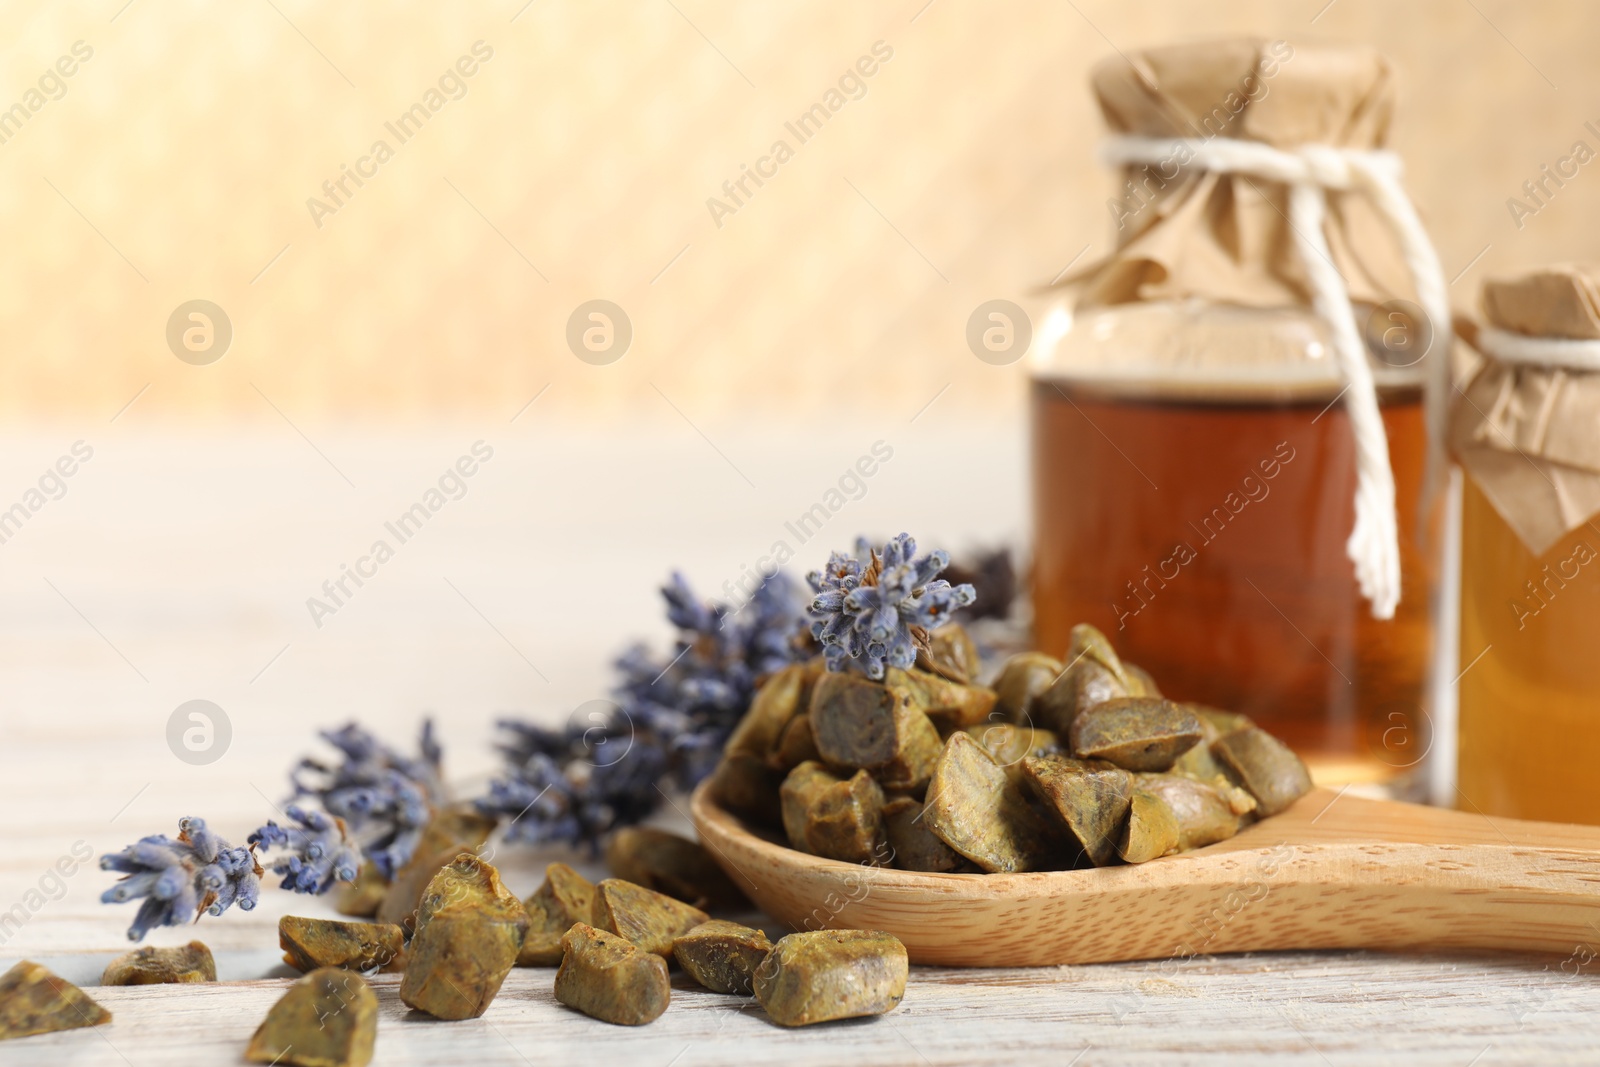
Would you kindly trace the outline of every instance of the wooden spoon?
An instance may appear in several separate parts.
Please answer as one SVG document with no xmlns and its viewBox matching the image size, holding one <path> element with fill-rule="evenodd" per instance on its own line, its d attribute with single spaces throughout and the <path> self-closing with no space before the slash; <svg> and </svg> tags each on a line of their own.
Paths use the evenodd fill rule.
<svg viewBox="0 0 1600 1067">
<path fill-rule="evenodd" d="M 1258 822 L 1228 841 L 1140 865 L 1028 874 L 926 874 L 854 865 L 803 854 L 756 833 L 716 804 L 703 784 L 692 797 L 691 812 L 702 840 L 741 888 L 767 913 L 796 929 L 875 929 L 896 934 L 916 963 L 962 966 L 1034 966 L 1177 957 L 1226 952 L 1344 948 L 1427 951 L 1485 949 L 1567 954 L 1600 944 L 1600 827 L 1522 821 L 1314 790 L 1281 815 Z"/>
</svg>

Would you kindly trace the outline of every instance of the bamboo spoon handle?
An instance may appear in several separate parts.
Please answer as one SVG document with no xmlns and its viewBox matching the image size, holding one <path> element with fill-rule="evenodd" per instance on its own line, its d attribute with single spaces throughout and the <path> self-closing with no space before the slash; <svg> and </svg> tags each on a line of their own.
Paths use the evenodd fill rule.
<svg viewBox="0 0 1600 1067">
<path fill-rule="evenodd" d="M 1459 810 L 1392 801 L 1373 800 L 1321 787 L 1306 795 L 1288 811 L 1250 827 L 1253 834 L 1275 827 L 1304 843 L 1379 842 L 1437 845 L 1447 847 L 1480 845 L 1568 850 L 1600 855 L 1600 826 L 1532 821 L 1488 816 L 1473 810 Z"/>
<path fill-rule="evenodd" d="M 1288 898 L 1266 911 L 1275 915 L 1271 926 L 1246 921 L 1220 930 L 1207 951 L 1234 951 L 1250 948 L 1494 949 L 1572 953 L 1600 947 L 1600 828 L 1487 817 L 1479 813 L 1364 799 L 1318 789 L 1281 815 L 1261 822 L 1213 851 L 1215 861 L 1249 852 L 1263 877 L 1252 892 Z M 1203 852 L 1193 858 L 1204 866 Z"/>
</svg>

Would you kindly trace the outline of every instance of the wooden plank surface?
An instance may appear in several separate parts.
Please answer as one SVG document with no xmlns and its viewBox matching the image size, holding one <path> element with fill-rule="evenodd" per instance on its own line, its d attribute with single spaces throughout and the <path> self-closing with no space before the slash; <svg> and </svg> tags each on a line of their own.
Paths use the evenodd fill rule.
<svg viewBox="0 0 1600 1067">
<path fill-rule="evenodd" d="M 1600 992 L 1593 981 L 1530 961 L 1475 961 L 1340 954 L 1277 954 L 1039 970 L 914 969 L 902 1007 L 886 1017 L 796 1030 L 779 1030 L 750 1000 L 707 993 L 679 974 L 669 1010 L 656 1023 L 637 1029 L 603 1025 L 553 1002 L 551 969 L 516 970 L 486 1014 L 478 1020 L 442 1024 L 411 1012 L 398 1000 L 398 975 L 373 979 L 381 1007 L 375 1063 L 386 1065 L 624 1063 L 632 1065 L 879 1064 L 963 1064 L 1332 1063 L 1409 1063 L 1455 1067 L 1512 1063 L 1594 1063 Z M 56 1064 L 216 1064 L 233 1062 L 287 979 L 186 987 L 90 990 L 115 1016 L 107 1027 L 32 1038 L 0 1046 L 0 1062 L 19 1067 L 52 1067 Z"/>
<path fill-rule="evenodd" d="M 348 486 L 295 434 L 209 439 L 107 430 L 81 481 L 0 549 L 0 913 L 22 904 L 28 921 L 0 934 L 0 968 L 27 956 L 87 983 L 125 942 L 132 907 L 97 903 L 112 878 L 87 863 L 57 883 L 47 872 L 78 843 L 97 856 L 195 813 L 236 841 L 274 812 L 291 762 L 314 748 L 313 731 L 357 716 L 396 741 L 407 740 L 424 710 L 439 716 L 450 780 L 471 796 L 494 766 L 489 742 L 494 714 L 517 708 L 552 721 L 605 689 L 608 660 L 627 637 L 664 638 L 652 588 L 673 563 L 711 592 L 753 560 L 879 431 L 804 451 L 783 435 L 705 431 L 760 488 L 748 489 L 692 429 L 647 428 L 632 437 L 526 422 L 493 437 L 498 454 L 475 485 L 321 630 L 310 625 L 303 600 L 484 429 L 480 426 L 380 438 L 306 426 L 307 435 L 352 478 Z M 903 1006 L 888 1017 L 794 1032 L 775 1029 L 755 1006 L 678 985 L 668 1014 L 639 1031 L 605 1026 L 553 1004 L 549 969 L 515 971 L 483 1020 L 445 1024 L 412 1017 L 397 1000 L 395 977 L 380 977 L 379 1064 L 875 1064 L 1416 1063 L 1445 1065 L 1594 1062 L 1600 1039 L 1599 965 L 1576 959 L 1280 954 L 1025 970 L 914 969 Z M 212 1065 L 238 1062 L 244 1042 L 287 980 L 273 950 L 280 915 L 327 913 L 323 903 L 265 889 L 260 908 L 152 934 L 155 945 L 201 938 L 217 952 L 222 983 L 204 988 L 90 989 L 116 1016 L 109 1027 L 0 1043 L 0 1064 Z M 817 543 L 847 544 L 856 530 L 906 529 L 955 548 L 1022 532 L 1023 469 L 1017 428 L 966 427 L 935 409 L 915 424 L 890 427 L 897 458 Z M 165 723 L 181 701 L 215 699 L 232 717 L 231 749 L 213 764 L 187 765 L 167 749 Z M 26 485 L 76 433 L 16 435 L 0 447 L 0 485 Z M 551 855 L 504 848 L 495 857 L 515 892 L 531 893 Z M 940 493 L 954 471 L 970 471 L 971 505 L 952 517 Z"/>
</svg>

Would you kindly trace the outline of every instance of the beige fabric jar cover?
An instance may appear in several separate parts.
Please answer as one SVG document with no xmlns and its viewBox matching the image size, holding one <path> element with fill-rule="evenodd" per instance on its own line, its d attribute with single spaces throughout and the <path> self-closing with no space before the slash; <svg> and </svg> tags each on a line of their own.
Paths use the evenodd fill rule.
<svg viewBox="0 0 1600 1067">
<path fill-rule="evenodd" d="M 1487 358 L 1452 403 L 1449 441 L 1456 459 L 1531 553 L 1540 555 L 1600 511 L 1600 266 L 1558 265 L 1513 278 L 1486 281 L 1481 299 L 1488 329 L 1480 332 L 1476 344 Z"/>
<path fill-rule="evenodd" d="M 1287 150 L 1313 143 L 1363 151 L 1386 148 L 1395 102 L 1395 80 L 1389 62 L 1374 49 L 1247 39 L 1167 46 L 1103 60 L 1092 71 L 1091 84 L 1110 132 L 1151 137 L 1250 140 Z M 1075 292 L 1078 307 L 1193 297 L 1257 308 L 1310 307 L 1310 288 L 1289 232 L 1288 191 L 1283 184 L 1184 165 L 1180 157 L 1169 164 L 1123 166 L 1110 210 L 1117 233 L 1117 249 L 1059 283 Z M 1353 299 L 1373 304 L 1415 294 L 1392 235 L 1364 196 L 1332 191 L 1326 230 L 1332 257 Z"/>
</svg>

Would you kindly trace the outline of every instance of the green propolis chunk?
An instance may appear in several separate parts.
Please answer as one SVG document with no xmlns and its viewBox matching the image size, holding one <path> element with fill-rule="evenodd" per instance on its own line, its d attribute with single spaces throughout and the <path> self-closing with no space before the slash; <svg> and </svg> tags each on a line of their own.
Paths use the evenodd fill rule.
<svg viewBox="0 0 1600 1067">
<path fill-rule="evenodd" d="M 916 666 L 961 684 L 969 684 L 976 681 L 982 669 L 981 658 L 976 644 L 963 626 L 958 623 L 949 623 L 931 631 L 928 636 L 928 647 L 918 652 Z"/>
<path fill-rule="evenodd" d="M 608 866 L 614 876 L 668 895 L 702 909 L 734 910 L 750 906 L 749 901 L 703 846 L 679 835 L 653 827 L 623 827 L 614 832 L 607 843 L 605 854 Z"/>
<path fill-rule="evenodd" d="M 1069 633 L 1069 642 L 1065 660 L 1068 664 L 1078 661 L 1092 661 L 1106 668 L 1125 685 L 1129 682 L 1126 667 L 1102 631 L 1090 624 L 1081 623 L 1074 626 Z"/>
<path fill-rule="evenodd" d="M 1129 696 L 1129 688 L 1118 675 L 1097 660 L 1086 657 L 1070 662 L 1048 689 L 1034 701 L 1038 725 L 1051 729 L 1063 736 L 1068 735 L 1077 718 L 1084 712 L 1108 701 Z"/>
<path fill-rule="evenodd" d="M 1256 725 L 1250 717 L 1245 714 L 1218 709 L 1201 704 L 1190 703 L 1184 705 L 1200 720 L 1204 729 L 1207 742 L 1213 741 L 1237 731 L 1247 729 Z"/>
<path fill-rule="evenodd" d="M 326 966 L 365 971 L 380 968 L 390 970 L 401 960 L 404 944 L 404 933 L 398 925 L 379 923 L 359 923 L 285 915 L 279 922 L 279 943 L 285 953 L 284 961 L 304 973 Z"/>
<path fill-rule="evenodd" d="M 1249 821 L 1256 803 L 1244 790 L 1226 789 L 1180 776 L 1164 774 L 1135 774 L 1135 787 L 1159 797 L 1172 812 L 1178 827 L 1177 849 L 1183 852 L 1235 836 Z"/>
<path fill-rule="evenodd" d="M 576 923 L 593 923 L 597 888 L 566 863 L 554 863 L 547 866 L 545 879 L 537 891 L 524 902 L 530 926 L 517 959 L 517 966 L 554 966 L 560 963 L 562 955 L 562 937 Z"/>
<path fill-rule="evenodd" d="M 667 1009 L 671 994 L 666 959 L 614 934 L 579 922 L 563 938 L 563 957 L 553 985 L 556 1001 L 603 1021 L 621 1025 L 642 1025 L 654 1021 Z"/>
<path fill-rule="evenodd" d="M 724 746 L 725 756 L 746 756 L 764 763 L 779 745 L 784 732 L 792 719 L 806 711 L 805 699 L 815 672 L 808 664 L 794 664 L 777 671 L 759 687 L 752 698 L 749 709 L 733 730 Z"/>
<path fill-rule="evenodd" d="M 816 855 L 847 862 L 880 865 L 885 864 L 889 856 L 882 815 L 885 795 L 878 783 L 865 771 L 858 771 L 847 780 L 827 785 L 817 791 L 807 812 L 804 833 L 807 850 Z"/>
<path fill-rule="evenodd" d="M 689 975 L 706 988 L 721 993 L 752 995 L 754 974 L 773 946 L 763 931 L 727 921 L 713 920 L 695 927 L 674 941 L 674 957 Z"/>
<path fill-rule="evenodd" d="M 1033 726 L 1041 725 L 1039 712 L 1035 706 L 1039 698 L 1050 689 L 1064 670 L 1064 663 L 1042 652 L 1024 652 L 1013 656 L 1006 662 L 994 684 L 997 697 L 995 713 L 1004 721 Z"/>
<path fill-rule="evenodd" d="M 967 862 L 933 833 L 924 815 L 925 809 L 922 801 L 902 796 L 889 800 L 883 807 L 884 826 L 894 866 L 898 869 L 927 872 L 954 872 Z"/>
<path fill-rule="evenodd" d="M 782 823 L 791 848 L 801 851 L 810 852 L 807 834 L 810 810 L 823 791 L 841 780 L 818 761 L 808 761 L 795 767 L 786 777 L 779 791 Z"/>
<path fill-rule="evenodd" d="M 1090 624 L 1077 624 L 1070 632 L 1062 673 L 1037 703 L 1040 725 L 1067 736 L 1076 717 L 1084 711 L 1106 700 L 1133 695 L 1136 685 L 1104 634 Z"/>
<path fill-rule="evenodd" d="M 990 689 L 973 683 L 980 669 L 970 637 L 954 624 L 916 637 L 920 648 L 914 669 L 886 668 L 882 682 L 849 671 L 827 672 L 814 660 L 767 687 L 729 746 L 711 787 L 725 807 L 784 830 L 792 848 L 832 859 L 929 873 L 1024 872 L 1143 862 L 1227 839 L 1258 818 L 1280 813 L 1311 789 L 1310 775 L 1295 753 L 1240 714 L 1164 698 L 1152 674 L 1120 657 L 1103 632 L 1082 623 L 1072 629 L 1064 657 L 1026 652 L 1007 660 Z"/>
<path fill-rule="evenodd" d="M 772 770 L 783 773 L 803 762 L 821 758 L 813 735 L 809 714 L 800 714 L 791 719 L 782 734 L 776 747 L 768 756 L 766 764 Z"/>
<path fill-rule="evenodd" d="M 1080 759 L 1099 758 L 1131 771 L 1159 772 L 1168 770 L 1177 758 L 1200 741 L 1203 729 L 1195 716 L 1181 705 L 1160 698 L 1128 697 L 1106 701 L 1083 712 L 1075 719 L 1070 734 L 1072 754 Z"/>
<path fill-rule="evenodd" d="M 926 670 L 887 668 L 884 684 L 892 688 L 902 688 L 908 691 L 912 705 L 925 714 L 943 733 L 984 722 L 993 714 L 997 699 L 995 691 L 986 687 L 957 681 Z"/>
<path fill-rule="evenodd" d="M 199 941 L 191 941 L 187 945 L 167 948 L 146 946 L 117 957 L 104 969 L 100 985 L 115 986 L 158 984 L 190 984 L 216 981 L 216 971 L 214 959 L 208 947 Z"/>
<path fill-rule="evenodd" d="M 670 960 L 676 938 L 710 919 L 703 911 L 665 895 L 619 879 L 605 879 L 596 886 L 595 926 L 624 938 L 646 951 Z"/>
<path fill-rule="evenodd" d="M 1119 842 L 1118 852 L 1127 863 L 1138 864 L 1175 852 L 1178 848 L 1179 830 L 1177 819 L 1169 805 L 1158 795 L 1135 788 L 1130 797 L 1129 817 Z"/>
<path fill-rule="evenodd" d="M 1179 756 L 1170 769 L 1172 773 L 1215 784 L 1224 784 L 1229 780 L 1227 771 L 1216 759 L 1212 751 L 1212 744 L 1227 734 L 1255 725 L 1246 715 L 1218 710 L 1198 703 L 1184 703 L 1183 707 L 1195 716 L 1200 725 L 1202 733 L 1200 742 Z"/>
<path fill-rule="evenodd" d="M 742 755 L 725 755 L 712 774 L 707 788 L 720 806 L 763 826 L 779 826 L 781 818 L 779 795 L 780 776 L 771 771 L 765 761 Z"/>
<path fill-rule="evenodd" d="M 529 927 L 529 916 L 522 902 L 503 885 L 496 869 L 473 855 L 463 853 L 437 873 L 422 896 L 400 993 L 402 1003 L 442 1019 L 459 1019 L 480 1017 L 498 993 L 503 980 L 516 962 Z"/>
<path fill-rule="evenodd" d="M 903 999 L 909 962 L 904 945 L 888 933 L 851 930 L 823 930 L 789 934 L 780 940 L 757 970 L 754 982 L 755 995 L 774 1022 L 784 1026 L 800 1026 L 840 1019 L 883 1014 L 893 1010 Z"/>
<path fill-rule="evenodd" d="M 1128 772 L 1103 761 L 1084 761 L 1055 756 L 1026 758 L 1022 764 L 1024 775 L 1040 798 L 1058 815 L 1080 844 L 1094 866 L 1101 867 L 1115 864 L 1128 815 L 1132 780 Z"/>
<path fill-rule="evenodd" d="M 471 853 L 483 845 L 498 824 L 495 819 L 484 816 L 467 806 L 454 806 L 440 810 L 427 825 L 411 859 L 398 870 L 376 913 L 379 921 L 402 926 L 409 933 L 414 930 L 420 900 L 435 875 L 461 853 Z"/>
<path fill-rule="evenodd" d="M 989 873 L 1058 869 L 1069 857 L 1064 835 L 1048 824 L 1030 802 L 1020 782 L 1008 774 L 978 743 L 965 733 L 951 734 L 928 788 L 925 818 L 931 832 L 952 849 Z"/>
<path fill-rule="evenodd" d="M 1264 816 L 1276 815 L 1286 809 L 1313 787 L 1304 763 L 1284 744 L 1263 730 L 1252 726 L 1225 735 L 1211 745 L 1212 753 L 1256 800 L 1259 813 Z"/>
<path fill-rule="evenodd" d="M 964 732 L 980 744 L 1001 766 L 1020 772 L 1021 763 L 1030 756 L 1042 756 L 1058 752 L 1061 746 L 1057 735 L 1052 731 L 1005 723 L 992 722 L 984 725 L 968 727 Z"/>
<path fill-rule="evenodd" d="M 811 728 L 815 745 L 826 762 L 839 767 L 870 770 L 886 789 L 916 790 L 926 783 L 942 747 L 938 732 L 926 714 L 914 703 L 912 691 L 903 686 L 887 685 L 847 673 L 826 673 L 814 685 L 810 705 Z"/>
<path fill-rule="evenodd" d="M 23 959 L 0 976 L 0 1040 L 17 1038 L 103 1024 L 111 1020 L 112 1015 L 76 986 L 58 977 L 40 964 Z"/>
<path fill-rule="evenodd" d="M 294 982 L 270 1010 L 250 1040 L 244 1056 L 249 1062 L 307 1067 L 364 1067 L 373 1059 L 379 1001 L 364 977 L 347 969 L 330 967 L 315 970 Z"/>
<path fill-rule="evenodd" d="M 858 771 L 848 779 L 840 779 L 819 763 L 807 761 L 790 772 L 780 792 L 784 827 L 792 848 L 839 861 L 885 865 L 890 855 L 883 819 L 884 793 L 877 781 L 865 771 Z"/>
<path fill-rule="evenodd" d="M 784 773 L 794 766 L 816 756 L 807 713 L 812 685 L 822 669 L 821 659 L 789 666 L 774 673 L 757 689 L 748 710 L 735 727 L 724 747 L 724 755 L 711 778 L 710 790 L 721 806 L 764 825 L 775 825 L 779 822 L 778 786 Z"/>
<path fill-rule="evenodd" d="M 363 861 L 354 882 L 338 884 L 331 892 L 335 910 L 340 914 L 353 917 L 369 918 L 376 915 L 389 891 L 389 882 L 372 861 Z"/>
</svg>

